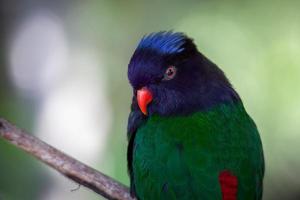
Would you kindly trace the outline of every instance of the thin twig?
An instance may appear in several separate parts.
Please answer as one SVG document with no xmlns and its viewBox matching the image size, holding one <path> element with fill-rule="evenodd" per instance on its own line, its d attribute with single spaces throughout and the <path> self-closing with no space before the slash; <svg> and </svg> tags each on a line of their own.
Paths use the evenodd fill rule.
<svg viewBox="0 0 300 200">
<path fill-rule="evenodd" d="M 128 188 L 122 184 L 98 171 L 67 155 L 42 141 L 35 137 L 18 128 L 6 120 L 0 118 L 0 136 L 14 145 L 18 148 L 23 150 L 32 155 L 44 163 L 53 168 L 65 176 L 71 179 L 79 184 L 84 186 L 94 191 L 99 194 L 108 199 L 123 200 L 131 200 L 135 199 L 131 197 Z"/>
</svg>

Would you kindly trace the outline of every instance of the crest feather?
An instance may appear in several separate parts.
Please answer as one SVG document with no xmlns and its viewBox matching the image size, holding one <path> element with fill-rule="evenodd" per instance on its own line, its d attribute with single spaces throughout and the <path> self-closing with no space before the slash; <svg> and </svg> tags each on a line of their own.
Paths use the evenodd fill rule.
<svg viewBox="0 0 300 200">
<path fill-rule="evenodd" d="M 163 54 L 174 54 L 183 52 L 185 49 L 185 44 L 187 41 L 191 41 L 191 39 L 187 37 L 184 33 L 178 32 L 175 33 L 171 31 L 162 31 L 160 32 L 152 33 L 144 36 L 141 40 L 137 48 L 137 50 L 148 49 L 154 50 L 159 52 Z"/>
</svg>

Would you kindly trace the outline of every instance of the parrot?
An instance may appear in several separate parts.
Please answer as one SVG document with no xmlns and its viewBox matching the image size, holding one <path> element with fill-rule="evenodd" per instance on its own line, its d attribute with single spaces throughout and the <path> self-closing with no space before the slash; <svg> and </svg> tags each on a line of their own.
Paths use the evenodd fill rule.
<svg viewBox="0 0 300 200">
<path fill-rule="evenodd" d="M 182 32 L 166 31 L 161 31 L 144 35 L 138 44 L 129 62 L 127 74 L 133 93 L 130 113 L 128 118 L 127 133 L 128 144 L 127 151 L 127 164 L 130 181 L 130 192 L 133 197 L 140 200 L 154 200 L 167 199 L 190 200 L 194 199 L 207 200 L 262 200 L 263 188 L 263 180 L 265 168 L 263 149 L 259 132 L 255 123 L 246 111 L 241 99 L 221 69 L 200 52 L 193 39 Z"/>
</svg>

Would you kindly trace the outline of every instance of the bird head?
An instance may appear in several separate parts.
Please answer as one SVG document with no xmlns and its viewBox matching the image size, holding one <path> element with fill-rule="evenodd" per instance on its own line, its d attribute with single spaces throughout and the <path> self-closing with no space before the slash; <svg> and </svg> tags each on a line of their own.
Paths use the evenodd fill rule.
<svg viewBox="0 0 300 200">
<path fill-rule="evenodd" d="M 239 98 L 238 96 L 221 70 L 198 51 L 196 46 L 191 38 L 182 33 L 176 33 L 170 31 L 166 32 L 159 32 L 150 34 L 143 37 L 139 43 L 130 61 L 128 68 L 128 78 L 133 88 L 133 92 L 141 112 L 145 115 L 159 114 L 163 116 L 174 115 L 190 114 L 197 111 L 208 108 L 220 102 L 231 102 Z"/>
</svg>

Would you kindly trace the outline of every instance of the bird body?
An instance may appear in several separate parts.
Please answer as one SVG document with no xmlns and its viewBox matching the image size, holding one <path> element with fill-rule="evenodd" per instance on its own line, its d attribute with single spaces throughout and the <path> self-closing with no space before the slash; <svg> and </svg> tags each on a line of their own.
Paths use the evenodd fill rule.
<svg viewBox="0 0 300 200">
<path fill-rule="evenodd" d="M 261 148 L 259 136 L 256 128 L 253 122 L 245 112 L 242 104 L 238 104 L 220 105 L 203 112 L 198 112 L 188 116 L 172 117 L 163 117 L 156 115 L 150 117 L 146 123 L 138 129 L 135 140 L 134 163 L 133 161 L 134 180 L 137 194 L 148 199 L 221 199 L 222 195 L 219 180 L 220 172 L 228 170 L 239 178 L 238 193 L 239 199 L 250 200 L 259 199 L 262 193 L 261 178 L 263 176 Z"/>
<path fill-rule="evenodd" d="M 131 182 L 131 192 L 139 199 L 192 199 L 213 200 L 217 199 L 230 200 L 259 200 L 262 196 L 262 183 L 264 172 L 264 161 L 261 141 L 255 124 L 245 110 L 242 102 L 220 69 L 197 51 L 190 39 L 183 35 L 170 32 L 161 32 L 149 36 L 140 43 L 141 49 L 137 49 L 129 65 L 129 79 L 134 89 L 131 111 L 128 122 L 128 165 Z"/>
</svg>

